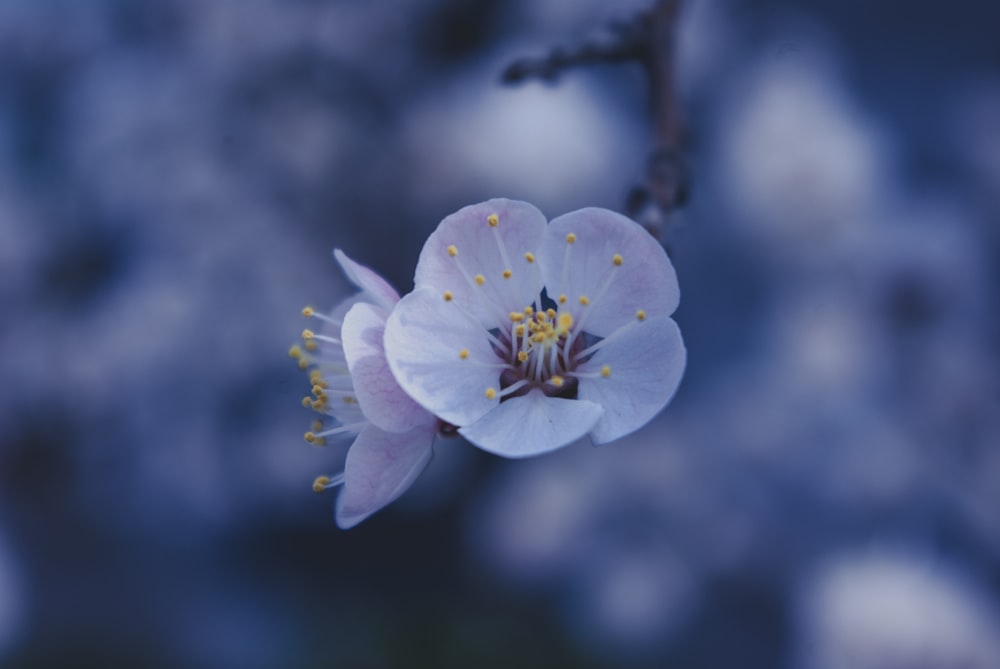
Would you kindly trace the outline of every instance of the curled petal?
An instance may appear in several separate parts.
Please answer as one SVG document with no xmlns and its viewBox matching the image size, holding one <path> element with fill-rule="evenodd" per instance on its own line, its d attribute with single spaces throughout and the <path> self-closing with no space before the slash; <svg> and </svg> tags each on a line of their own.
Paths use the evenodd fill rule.
<svg viewBox="0 0 1000 669">
<path fill-rule="evenodd" d="M 663 317 L 627 325 L 609 337 L 590 359 L 576 368 L 580 374 L 578 398 L 599 404 L 605 411 L 590 433 L 595 444 L 602 444 L 622 437 L 640 428 L 653 418 L 672 398 L 680 382 L 686 363 L 686 353 L 679 329 L 673 319 Z"/>
<path fill-rule="evenodd" d="M 538 209 L 528 203 L 503 199 L 496 199 L 466 207 L 444 219 L 425 243 L 416 269 L 415 284 L 417 289 L 426 288 L 438 293 L 450 291 L 457 301 L 482 323 L 494 325 L 496 315 L 520 310 L 536 301 L 541 288 L 541 276 L 536 258 L 539 253 L 546 226 L 546 219 Z"/>
<path fill-rule="evenodd" d="M 395 303 L 399 301 L 399 296 L 393 287 L 374 271 L 354 261 L 339 249 L 335 249 L 333 253 L 336 260 L 344 273 L 351 282 L 361 289 L 370 300 L 387 311 L 391 311 Z"/>
<path fill-rule="evenodd" d="M 585 329 L 593 334 L 606 336 L 635 317 L 640 310 L 649 318 L 670 316 L 679 304 L 679 291 L 675 271 L 662 246 L 640 225 L 620 214 L 600 208 L 586 208 L 557 217 L 548 225 L 542 256 L 542 267 L 549 296 L 557 299 L 561 295 L 568 297 L 565 306 L 578 322 L 585 317 Z"/>
<path fill-rule="evenodd" d="M 370 424 L 362 430 L 348 452 L 345 467 L 344 487 L 337 500 L 335 513 L 337 525 L 343 529 L 349 529 L 398 498 L 409 487 L 430 461 L 435 430 L 435 425 L 425 425 L 403 433 L 389 433 Z"/>
<path fill-rule="evenodd" d="M 523 396 L 513 397 L 505 401 L 474 423 L 460 429 L 460 433 L 472 443 L 482 449 L 500 456 L 515 458 L 534 456 L 563 447 L 581 437 L 591 430 L 603 413 L 599 404 L 584 400 L 573 400 L 549 397 L 536 389 Z"/>
<path fill-rule="evenodd" d="M 418 426 L 434 422 L 434 417 L 410 398 L 395 380 L 385 356 L 383 338 L 386 320 L 385 312 L 379 307 L 365 303 L 358 303 L 351 308 L 344 319 L 342 330 L 344 352 L 354 386 L 354 394 L 365 416 L 376 426 L 389 432 L 404 432 Z"/>
<path fill-rule="evenodd" d="M 499 378 L 504 365 L 492 348 L 489 334 L 468 316 L 464 316 L 463 307 L 452 301 L 444 301 L 439 293 L 416 289 L 399 302 L 387 321 L 384 338 L 386 356 L 393 374 L 404 391 L 418 403 L 433 414 L 455 425 L 465 425 L 475 421 L 499 403 L 496 393 L 499 388 Z M 493 397 L 489 396 L 486 389 L 493 389 Z"/>
</svg>

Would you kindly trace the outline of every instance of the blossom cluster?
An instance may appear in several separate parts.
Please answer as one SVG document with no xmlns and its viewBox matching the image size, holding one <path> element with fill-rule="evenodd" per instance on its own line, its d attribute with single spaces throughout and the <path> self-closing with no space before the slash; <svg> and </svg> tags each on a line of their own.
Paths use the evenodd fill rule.
<svg viewBox="0 0 1000 669">
<path fill-rule="evenodd" d="M 516 459 L 550 452 L 589 434 L 594 444 L 604 444 L 634 432 L 658 414 L 674 395 L 684 371 L 686 353 L 679 329 L 671 317 L 680 300 L 675 272 L 663 248 L 636 222 L 606 209 L 585 208 L 548 221 L 536 207 L 524 202 L 496 199 L 463 208 L 443 220 L 425 243 L 417 264 L 414 290 L 403 298 L 380 276 L 336 250 L 335 257 L 346 275 L 361 291 L 325 315 L 307 306 L 303 313 L 321 324 L 303 332 L 304 345 L 293 346 L 291 353 L 309 373 L 313 392 L 302 403 L 323 415 L 304 436 L 309 443 L 322 444 L 332 437 L 357 435 L 347 454 L 343 474 L 319 477 L 313 485 L 317 492 L 343 484 L 336 506 L 337 524 L 350 528 L 401 495 L 430 461 L 435 435 L 458 433 L 481 450 Z"/>
</svg>

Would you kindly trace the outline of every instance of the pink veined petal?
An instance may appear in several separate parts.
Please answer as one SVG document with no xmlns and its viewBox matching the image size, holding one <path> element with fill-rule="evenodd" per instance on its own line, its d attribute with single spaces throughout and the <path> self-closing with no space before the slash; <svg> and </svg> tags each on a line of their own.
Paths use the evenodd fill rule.
<svg viewBox="0 0 1000 669">
<path fill-rule="evenodd" d="M 491 327 L 498 325 L 496 316 L 520 310 L 536 301 L 541 288 L 541 276 L 537 260 L 546 226 L 546 219 L 538 209 L 528 203 L 503 199 L 494 199 L 478 204 L 468 206 L 445 218 L 424 244 L 416 269 L 415 286 L 439 293 L 450 291 L 457 302 L 482 323 Z M 489 222 L 492 215 L 496 216 L 496 226 L 491 226 Z"/>
<path fill-rule="evenodd" d="M 594 402 L 603 407 L 604 413 L 590 432 L 595 444 L 602 444 L 622 437 L 640 428 L 659 413 L 672 398 L 680 383 L 686 365 L 686 352 L 678 326 L 671 318 L 662 317 L 628 325 L 612 337 L 586 362 L 577 367 L 577 372 L 590 375 L 579 378 L 578 399 Z M 610 375 L 605 378 L 600 373 L 605 365 L 609 367 Z"/>
<path fill-rule="evenodd" d="M 475 421 L 499 403 L 499 397 L 487 398 L 487 388 L 499 391 L 499 379 L 503 364 L 491 347 L 489 336 L 485 330 L 461 315 L 461 307 L 453 302 L 446 302 L 439 294 L 417 289 L 403 298 L 389 316 L 384 335 L 385 352 L 393 374 L 403 390 L 419 404 L 435 415 L 455 425 L 465 425 Z M 463 358 L 463 351 L 469 354 Z"/>
<path fill-rule="evenodd" d="M 534 456 L 563 447 L 585 435 L 601 417 L 602 409 L 598 404 L 584 400 L 572 400 L 545 396 L 538 388 L 525 395 L 508 399 L 474 423 L 458 430 L 462 435 L 477 447 L 500 456 L 515 458 Z"/>
<path fill-rule="evenodd" d="M 419 427 L 403 433 L 392 433 L 381 430 L 372 424 L 362 430 L 348 452 L 346 461 L 344 486 L 337 500 L 335 513 L 338 526 L 344 529 L 349 529 L 398 498 L 416 479 L 430 461 L 436 427 L 432 425 Z"/>
<path fill-rule="evenodd" d="M 393 287 L 374 271 L 354 261 L 339 249 L 335 249 L 333 253 L 342 270 L 350 281 L 364 291 L 370 300 L 387 311 L 391 311 L 396 302 L 400 299 L 398 293 Z"/>
<path fill-rule="evenodd" d="M 542 254 L 542 267 L 549 296 L 556 300 L 563 293 L 568 301 L 559 310 L 569 310 L 577 322 L 585 318 L 584 330 L 599 336 L 605 336 L 636 317 L 636 313 L 642 309 L 649 318 L 671 315 L 679 304 L 679 290 L 674 269 L 662 246 L 639 224 L 615 212 L 597 208 L 584 208 L 556 218 L 548 226 Z M 590 303 L 586 306 L 581 304 L 580 296 L 585 296 Z M 569 244 L 566 237 L 571 234 L 575 236 L 575 243 Z M 615 265 L 615 256 L 620 256 L 621 264 Z"/>
<path fill-rule="evenodd" d="M 395 380 L 385 356 L 383 338 L 386 321 L 386 312 L 379 307 L 365 303 L 358 303 L 351 308 L 344 319 L 342 330 L 344 352 L 354 387 L 354 394 L 364 414 L 374 425 L 388 432 L 404 432 L 418 426 L 434 422 L 434 417 L 410 398 Z"/>
</svg>

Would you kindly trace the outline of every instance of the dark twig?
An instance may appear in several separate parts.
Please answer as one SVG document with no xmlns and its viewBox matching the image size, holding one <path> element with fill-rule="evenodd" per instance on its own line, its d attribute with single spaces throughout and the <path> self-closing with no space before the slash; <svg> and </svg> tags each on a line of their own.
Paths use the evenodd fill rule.
<svg viewBox="0 0 1000 669">
<path fill-rule="evenodd" d="M 609 33 L 572 49 L 557 48 L 545 58 L 517 60 L 502 73 L 502 81 L 511 85 L 533 78 L 554 82 L 561 73 L 572 67 L 637 62 L 647 75 L 652 126 L 652 149 L 648 159 L 645 182 L 632 188 L 625 202 L 625 212 L 641 223 L 657 237 L 661 237 L 668 215 L 686 202 L 688 194 L 687 175 L 682 155 L 683 122 L 677 97 L 674 74 L 675 33 L 682 0 L 659 0 L 655 6 L 628 21 L 615 23 L 609 26 Z"/>
</svg>

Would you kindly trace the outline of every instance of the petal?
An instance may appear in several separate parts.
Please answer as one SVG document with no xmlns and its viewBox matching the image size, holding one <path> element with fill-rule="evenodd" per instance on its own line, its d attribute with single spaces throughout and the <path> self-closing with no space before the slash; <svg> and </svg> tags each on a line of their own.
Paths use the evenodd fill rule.
<svg viewBox="0 0 1000 669">
<path fill-rule="evenodd" d="M 541 276 L 536 257 L 540 250 L 546 226 L 546 219 L 539 210 L 528 203 L 503 199 L 495 199 L 466 207 L 444 219 L 425 243 L 416 269 L 415 284 L 417 288 L 427 288 L 439 294 L 449 290 L 457 302 L 488 327 L 497 326 L 497 315 L 504 316 L 512 311 L 519 311 L 536 301 L 541 288 Z M 491 226 L 488 219 L 495 214 L 497 225 Z M 480 274 L 482 285 L 475 282 Z M 503 278 L 509 269 L 510 278 Z"/>
<path fill-rule="evenodd" d="M 437 416 L 455 425 L 466 425 L 478 419 L 499 403 L 499 399 L 486 397 L 487 388 L 499 389 L 499 379 L 503 364 L 494 352 L 487 332 L 467 318 L 461 316 L 462 307 L 426 290 L 417 290 L 404 297 L 388 318 L 384 338 L 386 356 L 393 374 L 404 391 L 418 403 Z M 460 357 L 463 350 L 468 351 L 466 358 Z"/>
<path fill-rule="evenodd" d="M 387 311 L 391 310 L 394 304 L 399 301 L 399 295 L 393 287 L 374 271 L 352 260 L 341 249 L 335 249 L 333 253 L 342 270 L 349 280 L 363 291 L 372 302 L 382 307 Z"/>
<path fill-rule="evenodd" d="M 376 426 L 389 432 L 403 432 L 434 421 L 434 417 L 409 397 L 396 381 L 386 360 L 383 341 L 387 313 L 379 307 L 364 302 L 353 306 L 344 318 L 342 332 L 344 352 L 353 383 L 355 396 L 365 416 Z"/>
<path fill-rule="evenodd" d="M 675 271 L 662 246 L 639 224 L 615 212 L 597 208 L 586 208 L 557 217 L 548 225 L 542 256 L 542 268 L 549 296 L 556 300 L 561 295 L 567 295 L 566 307 L 578 322 L 584 317 L 583 330 L 604 337 L 636 317 L 638 310 L 643 310 L 648 318 L 671 315 L 678 305 L 679 293 Z M 589 306 L 581 305 L 581 295 L 589 299 Z M 566 239 L 572 232 L 576 241 L 570 245 Z M 615 265 L 616 256 L 621 256 L 621 265 Z"/>
<path fill-rule="evenodd" d="M 630 324 L 608 338 L 589 360 L 576 368 L 578 372 L 594 376 L 579 378 L 578 398 L 600 404 L 605 412 L 590 433 L 595 444 L 602 444 L 624 436 L 640 428 L 655 416 L 672 398 L 680 382 L 686 363 L 686 352 L 677 324 L 670 318 L 663 317 Z M 610 368 L 610 375 L 606 378 L 600 375 L 605 364 Z"/>
<path fill-rule="evenodd" d="M 363 429 L 349 450 L 346 461 L 344 486 L 337 500 L 335 513 L 337 525 L 343 529 L 351 528 L 396 499 L 409 487 L 430 461 L 436 426 L 424 426 L 402 433 L 390 433 L 370 425 Z"/>
<path fill-rule="evenodd" d="M 511 398 L 503 402 L 476 422 L 460 429 L 460 433 L 472 443 L 482 449 L 500 456 L 515 458 L 534 456 L 563 447 L 586 434 L 598 420 L 602 413 L 601 407 L 593 402 L 549 397 L 536 388 L 526 395 Z"/>
</svg>

